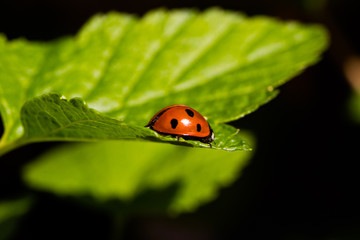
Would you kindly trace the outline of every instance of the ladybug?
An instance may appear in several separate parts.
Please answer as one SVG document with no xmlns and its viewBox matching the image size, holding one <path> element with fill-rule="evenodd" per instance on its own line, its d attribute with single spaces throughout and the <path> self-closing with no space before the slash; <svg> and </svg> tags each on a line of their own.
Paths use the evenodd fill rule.
<svg viewBox="0 0 360 240">
<path fill-rule="evenodd" d="M 162 109 L 154 115 L 146 126 L 162 135 L 170 135 L 177 138 L 178 141 L 180 137 L 186 140 L 194 140 L 199 141 L 203 143 L 207 143 L 211 146 L 210 142 L 214 141 L 214 134 L 210 126 L 205 118 L 199 113 L 195 110 L 185 105 L 172 105 Z"/>
</svg>

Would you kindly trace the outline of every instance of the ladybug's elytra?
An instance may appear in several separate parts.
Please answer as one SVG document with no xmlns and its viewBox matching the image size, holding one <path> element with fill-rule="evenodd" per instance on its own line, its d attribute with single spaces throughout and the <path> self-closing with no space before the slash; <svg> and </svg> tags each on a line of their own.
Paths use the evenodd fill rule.
<svg viewBox="0 0 360 240">
<path fill-rule="evenodd" d="M 181 137 L 186 140 L 194 140 L 209 144 L 211 148 L 211 143 L 214 139 L 214 134 L 210 126 L 204 117 L 199 113 L 195 110 L 185 105 L 172 105 L 164 108 L 154 115 L 146 126 L 155 131 L 161 134 L 166 135 L 170 135 L 178 139 Z"/>
</svg>

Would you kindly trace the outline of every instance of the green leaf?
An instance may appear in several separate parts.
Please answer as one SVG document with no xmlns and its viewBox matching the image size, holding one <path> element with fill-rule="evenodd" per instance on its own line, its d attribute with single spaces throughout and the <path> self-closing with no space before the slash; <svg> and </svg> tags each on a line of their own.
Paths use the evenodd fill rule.
<svg viewBox="0 0 360 240">
<path fill-rule="evenodd" d="M 0 240 L 3 240 L 8 239 L 15 230 L 17 225 L 17 222 L 18 218 L 25 214 L 28 211 L 32 201 L 31 200 L 31 199 L 27 197 L 21 199 L 4 201 L 0 201 Z"/>
<path fill-rule="evenodd" d="M 28 165 L 24 171 L 24 178 L 27 183 L 34 188 L 45 191 L 49 191 L 63 196 L 86 197 L 90 196 L 95 200 L 105 203 L 110 200 L 119 200 L 126 205 L 125 212 L 131 202 L 135 204 L 133 209 L 140 210 L 139 202 L 149 203 L 148 195 L 144 196 L 147 191 L 155 191 L 159 193 L 155 197 L 156 201 L 148 206 L 148 210 L 160 204 L 159 208 L 174 213 L 192 211 L 198 206 L 215 198 L 218 192 L 218 188 L 227 186 L 239 176 L 241 169 L 246 165 L 253 152 L 245 151 L 228 152 L 224 151 L 213 151 L 206 149 L 198 149 L 146 142 L 134 142 L 112 141 L 108 142 L 65 145 L 50 151 Z M 160 193 L 171 186 L 175 186 L 175 190 L 168 201 L 160 201 Z M 246 134 L 249 139 L 253 138 Z"/>
<path fill-rule="evenodd" d="M 302 71 L 306 67 L 318 61 L 320 55 L 327 45 L 327 33 L 322 27 L 315 25 L 304 25 L 294 22 L 283 22 L 267 17 L 258 17 L 248 18 L 238 13 L 212 8 L 200 13 L 193 10 L 158 10 L 150 12 L 140 19 L 128 14 L 112 13 L 94 16 L 75 37 L 69 37 L 46 43 L 29 42 L 23 39 L 7 42 L 4 36 L 0 36 L 0 111 L 5 127 L 5 131 L 0 142 L 0 148 L 7 150 L 27 142 L 19 140 L 25 132 L 20 120 L 20 110 L 24 103 L 34 97 L 53 92 L 60 93 L 68 98 L 81 97 L 91 107 L 110 117 L 123 121 L 123 124 L 139 128 L 145 125 L 152 115 L 165 106 L 173 104 L 183 104 L 191 106 L 207 117 L 214 127 L 225 128 L 220 123 L 231 121 L 250 113 L 273 98 L 278 93 L 274 89 Z M 79 139 L 78 128 L 69 128 L 71 135 Z M 50 138 L 37 138 L 37 141 L 46 141 Z M 224 134 L 214 130 L 215 135 Z M 160 141 L 165 138 L 156 136 Z M 68 140 L 64 137 L 57 140 Z M 83 141 L 89 138 L 81 137 Z"/>
<path fill-rule="evenodd" d="M 127 124 L 123 122 L 103 115 L 93 109 L 88 108 L 84 101 L 79 98 L 74 98 L 68 101 L 63 97 L 58 94 L 53 93 L 42 95 L 44 96 L 34 98 L 26 102 L 21 112 L 21 120 L 25 130 L 23 137 L 18 140 L 13 146 L 15 147 L 29 142 L 50 141 L 60 140 L 71 141 L 90 141 L 115 139 L 139 139 L 169 142 L 180 145 L 200 147 L 209 147 L 210 145 L 196 141 L 187 141 L 180 139 L 179 141 L 175 139 L 158 135 L 156 132 L 142 126 Z M 223 124 L 213 124 L 214 131 L 218 132 L 215 143 L 210 148 L 221 149 L 230 151 L 237 150 L 250 150 L 249 146 L 241 139 L 239 131 L 230 126 Z"/>
<path fill-rule="evenodd" d="M 16 200 L 8 201 L 0 201 L 0 222 L 6 221 L 7 220 L 13 217 L 15 217 L 23 215 L 28 209 L 31 203 L 31 199 L 29 198 L 25 198 Z"/>
<path fill-rule="evenodd" d="M 353 92 L 350 97 L 348 102 L 348 106 L 349 114 L 351 118 L 354 122 L 360 123 L 360 94 L 357 92 Z"/>
</svg>

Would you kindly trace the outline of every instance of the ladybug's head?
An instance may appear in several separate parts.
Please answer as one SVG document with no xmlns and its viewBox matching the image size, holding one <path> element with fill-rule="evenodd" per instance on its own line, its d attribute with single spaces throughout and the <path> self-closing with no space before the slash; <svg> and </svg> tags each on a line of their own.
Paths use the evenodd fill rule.
<svg viewBox="0 0 360 240">
<path fill-rule="evenodd" d="M 209 143 L 213 142 L 215 138 L 214 133 L 209 125 L 210 129 L 210 133 L 209 136 L 206 137 L 201 139 L 200 141 L 204 143 Z"/>
</svg>

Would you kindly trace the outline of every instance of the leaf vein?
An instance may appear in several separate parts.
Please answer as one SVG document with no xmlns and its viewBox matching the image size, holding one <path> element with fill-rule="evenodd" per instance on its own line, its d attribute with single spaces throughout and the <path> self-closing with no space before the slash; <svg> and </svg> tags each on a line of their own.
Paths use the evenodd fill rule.
<svg viewBox="0 0 360 240">
<path fill-rule="evenodd" d="M 129 86 L 129 90 L 125 93 L 125 95 L 122 99 L 122 103 L 120 103 L 120 108 L 124 106 L 128 101 L 131 94 L 131 90 L 135 88 L 137 86 L 136 85 L 140 84 L 144 77 L 144 75 L 152 68 L 150 68 L 159 57 L 161 53 L 165 50 L 171 41 L 180 35 L 192 21 L 191 20 L 196 16 L 193 16 L 189 18 L 179 27 L 178 27 L 177 31 L 173 33 L 171 37 L 167 38 L 166 41 L 163 42 L 161 47 L 152 55 L 144 69 L 142 69 L 142 70 L 139 74 L 132 82 Z"/>
<path fill-rule="evenodd" d="M 192 67 L 196 64 L 213 49 L 216 45 L 221 43 L 221 40 L 229 34 L 231 33 L 231 32 L 234 28 L 236 22 L 229 21 L 231 22 L 225 22 L 226 27 L 215 37 L 208 43 L 199 48 L 201 50 L 197 51 L 197 55 L 194 55 L 191 60 L 186 62 L 186 64 L 182 66 L 184 68 L 179 68 L 179 70 L 173 78 L 169 80 L 168 86 L 172 86 L 173 83 L 178 81 L 182 79 L 186 74 L 186 73 L 190 71 L 191 67 Z"/>
<path fill-rule="evenodd" d="M 114 61 L 115 59 L 117 50 L 119 49 L 125 38 L 125 37 L 130 30 L 131 28 L 131 23 L 130 23 L 128 24 L 127 24 L 121 36 L 121 38 L 120 36 L 117 43 L 116 43 L 114 48 L 113 48 L 109 58 L 105 61 L 105 65 L 103 68 L 103 72 L 102 70 L 101 75 L 96 83 L 94 83 L 94 85 L 84 98 L 85 99 L 90 99 L 97 89 L 105 79 L 106 77 L 107 72 Z"/>
</svg>

